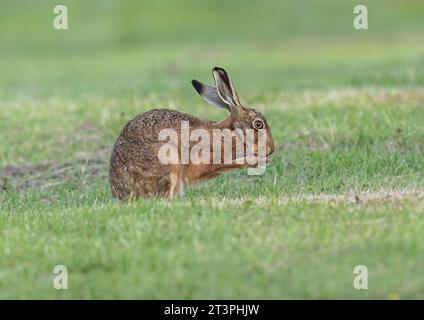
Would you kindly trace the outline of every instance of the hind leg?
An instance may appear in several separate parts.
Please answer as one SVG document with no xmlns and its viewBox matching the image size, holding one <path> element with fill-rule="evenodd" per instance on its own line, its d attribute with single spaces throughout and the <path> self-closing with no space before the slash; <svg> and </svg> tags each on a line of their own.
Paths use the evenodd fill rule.
<svg viewBox="0 0 424 320">
<path fill-rule="evenodd" d="M 179 175 L 177 178 L 176 184 L 174 190 L 174 196 L 183 197 L 185 196 L 184 184 L 182 179 Z"/>
<path fill-rule="evenodd" d="M 184 196 L 184 187 L 181 175 L 177 170 L 174 170 L 169 173 L 169 183 L 164 191 L 164 196 L 170 199 L 171 199 L 175 196 Z"/>
<path fill-rule="evenodd" d="M 127 166 L 129 167 L 120 168 L 112 173 L 110 177 L 113 195 L 122 200 L 134 199 L 140 197 L 153 197 L 157 196 L 164 197 L 168 197 L 172 194 L 171 185 L 171 181 L 169 172 L 163 173 L 150 172 L 134 166 Z"/>
<path fill-rule="evenodd" d="M 184 188 L 181 173 L 179 168 L 169 168 L 171 169 L 164 172 L 163 167 L 160 172 L 148 171 L 138 167 L 132 166 L 128 166 L 112 172 L 110 178 L 113 195 L 122 200 L 126 200 L 141 197 L 159 197 L 172 199 L 175 196 L 184 196 Z"/>
</svg>

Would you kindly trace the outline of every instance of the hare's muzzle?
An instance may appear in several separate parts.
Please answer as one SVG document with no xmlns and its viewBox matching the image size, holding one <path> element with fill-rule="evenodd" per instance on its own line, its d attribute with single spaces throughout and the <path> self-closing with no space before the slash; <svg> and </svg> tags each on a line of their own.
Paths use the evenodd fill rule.
<svg viewBox="0 0 424 320">
<path fill-rule="evenodd" d="M 268 140 L 266 144 L 266 152 L 267 156 L 268 156 L 274 153 L 275 149 L 274 142 L 272 139 L 268 139 Z"/>
</svg>

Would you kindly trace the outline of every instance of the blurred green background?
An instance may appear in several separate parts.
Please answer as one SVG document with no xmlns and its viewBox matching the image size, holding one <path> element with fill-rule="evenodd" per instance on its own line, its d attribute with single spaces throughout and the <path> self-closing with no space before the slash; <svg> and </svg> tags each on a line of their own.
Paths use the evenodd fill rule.
<svg viewBox="0 0 424 320">
<path fill-rule="evenodd" d="M 80 131 L 77 127 L 84 120 L 95 123 L 103 144 L 110 145 L 125 122 L 136 114 L 158 106 L 172 108 L 219 120 L 225 113 L 204 105 L 191 86 L 190 81 L 194 78 L 207 83 L 212 83 L 211 70 L 214 66 L 226 67 L 233 79 L 243 102 L 262 110 L 276 110 L 313 101 L 314 89 L 327 96 L 333 90 L 344 89 L 340 96 L 359 96 L 345 90 L 350 88 L 367 89 L 420 88 L 424 81 L 424 13 L 422 0 L 396 1 L 365 1 L 369 15 L 369 30 L 356 31 L 353 27 L 355 1 L 298 1 L 207 1 L 203 0 L 165 1 L 61 1 L 68 9 L 69 30 L 53 29 L 53 9 L 58 3 L 54 1 L 2 1 L 0 15 L 0 102 L 2 106 L 0 128 L 3 142 L 0 146 L 0 163 L 21 162 L 36 162 L 70 156 L 77 151 L 70 147 L 59 152 L 52 146 L 55 135 L 59 142 Z M 83 138 L 78 150 L 92 151 L 93 146 Z M 278 141 L 284 136 L 282 130 L 274 130 Z M 413 94 L 414 103 L 422 100 L 422 94 Z M 367 94 L 373 96 L 383 96 L 387 93 L 379 93 Z M 280 125 L 282 121 L 275 121 L 274 126 Z"/>
<path fill-rule="evenodd" d="M 216 1 L 198 0 L 166 1 L 122 1 L 2 1 L 0 13 L 0 71 L 1 99 L 13 99 L 20 95 L 66 95 L 100 93 L 113 96 L 119 93 L 143 94 L 179 92 L 189 98 L 193 93 L 189 82 L 193 76 L 210 81 L 210 69 L 216 65 L 228 67 L 242 93 L 260 92 L 264 93 L 303 88 L 325 88 L 337 86 L 392 85 L 413 86 L 423 83 L 423 53 L 424 13 L 422 0 L 360 1 L 369 9 L 369 30 L 359 32 L 353 28 L 353 9 L 358 1 L 304 0 L 283 1 L 277 0 L 253 1 L 220 0 Z M 58 31 L 53 28 L 53 7 L 59 3 L 68 6 L 69 31 Z"/>
</svg>

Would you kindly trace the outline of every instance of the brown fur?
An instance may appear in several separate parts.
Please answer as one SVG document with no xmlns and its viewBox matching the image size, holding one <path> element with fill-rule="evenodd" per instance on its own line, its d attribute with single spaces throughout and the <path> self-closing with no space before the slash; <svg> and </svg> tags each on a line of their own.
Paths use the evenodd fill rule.
<svg viewBox="0 0 424 320">
<path fill-rule="evenodd" d="M 257 118 L 262 119 L 266 125 L 267 133 L 267 156 L 274 152 L 274 144 L 270 128 L 262 115 L 253 109 L 238 105 L 230 107 L 231 115 L 222 121 L 218 122 L 203 120 L 193 116 L 173 110 L 163 109 L 155 109 L 138 115 L 127 123 L 121 132 L 113 148 L 110 163 L 109 178 L 113 196 L 123 200 L 140 197 L 148 197 L 155 196 L 167 198 L 171 198 L 175 195 L 184 195 L 184 185 L 190 185 L 213 178 L 232 169 L 239 168 L 253 167 L 257 165 L 241 164 L 235 163 L 235 156 L 230 162 L 219 164 L 184 164 L 162 165 L 157 157 L 159 149 L 164 142 L 158 140 L 159 132 L 164 129 L 171 128 L 175 130 L 180 138 L 180 131 L 181 121 L 189 121 L 190 131 L 199 128 L 205 129 L 212 135 L 212 130 L 227 128 L 231 130 L 238 128 L 245 129 L 252 128 L 252 121 Z M 190 142 L 190 148 L 197 142 Z M 182 152 L 179 147 L 178 154 Z"/>
</svg>

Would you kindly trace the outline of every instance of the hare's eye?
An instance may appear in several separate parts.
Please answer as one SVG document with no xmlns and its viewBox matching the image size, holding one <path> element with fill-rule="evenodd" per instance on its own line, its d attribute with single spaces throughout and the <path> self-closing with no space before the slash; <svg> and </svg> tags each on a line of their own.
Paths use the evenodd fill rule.
<svg viewBox="0 0 424 320">
<path fill-rule="evenodd" d="M 253 121 L 253 126 L 254 128 L 259 130 L 260 129 L 264 129 L 265 127 L 265 126 L 264 122 L 260 119 L 257 119 Z"/>
</svg>

